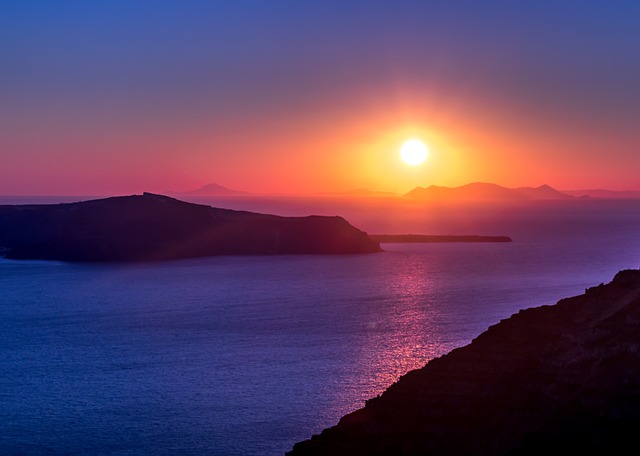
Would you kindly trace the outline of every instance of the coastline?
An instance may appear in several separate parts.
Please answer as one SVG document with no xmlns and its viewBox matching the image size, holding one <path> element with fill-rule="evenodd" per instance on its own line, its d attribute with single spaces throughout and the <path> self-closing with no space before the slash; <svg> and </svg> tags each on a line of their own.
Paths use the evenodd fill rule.
<svg viewBox="0 0 640 456">
<path fill-rule="evenodd" d="M 468 344 L 430 361 L 423 367 L 406 374 L 379 396 L 369 400 L 364 407 L 343 417 L 338 424 L 305 441 L 295 444 L 289 456 L 368 454 L 373 455 L 478 455 L 541 454 L 551 449 L 569 452 L 590 452 L 615 453 L 635 443 L 637 427 L 640 423 L 640 338 L 637 329 L 640 323 L 640 270 L 619 271 L 610 283 L 589 288 L 581 295 L 560 300 L 557 304 L 525 309 L 490 327 Z"/>
</svg>

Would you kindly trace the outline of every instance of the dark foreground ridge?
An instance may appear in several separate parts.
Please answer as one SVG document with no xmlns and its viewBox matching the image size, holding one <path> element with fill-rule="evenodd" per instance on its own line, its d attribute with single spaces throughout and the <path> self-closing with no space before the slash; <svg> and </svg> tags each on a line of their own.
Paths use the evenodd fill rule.
<svg viewBox="0 0 640 456">
<path fill-rule="evenodd" d="M 427 235 L 405 234 L 383 234 L 381 235 L 370 235 L 371 238 L 376 241 L 382 243 L 438 243 L 461 242 L 465 243 L 482 242 L 498 242 L 496 243 L 512 242 L 511 238 L 507 236 L 464 235 Z"/>
<path fill-rule="evenodd" d="M 584 295 L 561 300 L 555 305 L 524 310 L 491 327 L 468 345 L 430 362 L 425 367 L 408 373 L 380 396 L 367 402 L 365 407 L 342 418 L 337 426 L 325 430 L 310 440 L 296 444 L 289 455 L 526 455 L 553 454 L 626 454 L 625 448 L 637 448 L 640 423 L 640 270 L 626 270 L 617 274 L 611 283 L 588 289 Z"/>
<path fill-rule="evenodd" d="M 142 195 L 117 197 L 66 204 L 0 206 L 0 254 L 10 259 L 38 259 L 72 261 L 138 261 L 161 260 L 231 254 L 324 254 L 367 253 L 380 251 L 379 244 L 340 217 L 284 217 L 223 209 L 188 203 L 164 196 L 146 193 Z"/>
</svg>

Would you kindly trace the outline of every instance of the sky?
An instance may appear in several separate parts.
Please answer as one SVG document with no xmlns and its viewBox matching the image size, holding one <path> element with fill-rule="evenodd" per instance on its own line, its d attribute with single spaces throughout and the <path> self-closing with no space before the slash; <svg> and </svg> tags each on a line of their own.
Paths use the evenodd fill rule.
<svg viewBox="0 0 640 456">
<path fill-rule="evenodd" d="M 419 185 L 455 186 L 479 181 L 512 187 L 548 184 L 560 189 L 607 188 L 621 190 L 640 189 L 640 1 L 401 1 L 264 0 L 204 1 L 58 1 L 0 0 L 0 195 L 100 195 L 193 190 L 210 182 L 249 192 L 298 194 L 363 188 L 404 193 Z M 409 167 L 398 158 L 403 141 L 417 137 L 427 144 L 430 156 L 421 166 Z"/>
</svg>

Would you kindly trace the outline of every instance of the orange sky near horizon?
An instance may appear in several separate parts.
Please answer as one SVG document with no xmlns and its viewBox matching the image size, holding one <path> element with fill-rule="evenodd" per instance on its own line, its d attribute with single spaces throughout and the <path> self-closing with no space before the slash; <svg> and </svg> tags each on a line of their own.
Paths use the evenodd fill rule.
<svg viewBox="0 0 640 456">
<path fill-rule="evenodd" d="M 260 119 L 228 119 L 208 125 L 185 125 L 166 131 L 156 125 L 123 132 L 117 124 L 112 130 L 95 127 L 66 136 L 63 130 L 18 142 L 16 149 L 49 147 L 51 159 L 39 163 L 27 153 L 12 157 L 13 167 L 20 172 L 3 177 L 2 193 L 52 194 L 100 195 L 151 192 L 188 191 L 213 182 L 230 188 L 252 192 L 297 194 L 346 191 L 358 188 L 405 193 L 415 187 L 432 185 L 457 186 L 479 181 L 496 183 L 508 187 L 550 185 L 559 189 L 606 188 L 622 190 L 640 188 L 640 180 L 629 169 L 640 169 L 639 158 L 617 157 L 609 152 L 612 147 L 639 147 L 636 136 L 601 137 L 587 132 L 598 132 L 596 124 L 573 125 L 565 121 L 553 129 L 531 117 L 524 126 L 520 118 L 497 106 L 490 111 L 481 106 L 434 106 L 414 100 L 415 107 L 400 106 L 395 109 L 343 105 L 337 115 L 331 110 Z M 429 146 L 429 156 L 423 164 L 412 167 L 401 161 L 399 151 L 402 143 L 409 138 L 419 138 Z M 20 175 L 32 175 L 31 182 L 22 182 Z"/>
<path fill-rule="evenodd" d="M 188 11 L 178 1 L 164 4 L 147 20 L 148 7 L 134 2 L 127 9 L 138 19 L 123 22 L 122 11 L 114 6 L 49 6 L 38 11 L 17 5 L 0 7 L 0 29 L 16 45 L 5 61 L 7 71 L 0 73 L 3 101 L 0 110 L 0 195 L 106 195 L 193 190 L 210 183 L 254 193 L 300 194 L 347 191 L 360 188 L 404 194 L 417 186 L 458 186 L 473 182 L 491 182 L 508 187 L 549 185 L 561 190 L 595 188 L 640 191 L 640 135 L 636 134 L 640 114 L 636 83 L 640 76 L 640 57 L 633 41 L 640 36 L 631 11 L 594 6 L 579 10 L 517 5 L 479 9 L 470 1 L 427 8 L 419 3 L 396 8 L 380 0 L 364 10 L 348 2 L 340 6 L 288 6 L 276 11 L 259 2 L 213 8 L 207 1 Z M 429 156 L 422 165 L 411 167 L 400 161 L 399 150 L 404 140 L 418 137 L 429 146 Z"/>
</svg>

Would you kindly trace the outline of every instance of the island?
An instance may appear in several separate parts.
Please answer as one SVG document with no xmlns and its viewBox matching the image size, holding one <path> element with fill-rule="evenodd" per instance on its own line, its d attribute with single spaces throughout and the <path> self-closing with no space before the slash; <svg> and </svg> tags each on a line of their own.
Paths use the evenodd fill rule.
<svg viewBox="0 0 640 456">
<path fill-rule="evenodd" d="M 454 350 L 405 375 L 378 397 L 369 400 L 363 408 L 343 417 L 338 424 L 307 440 L 296 444 L 288 456 L 333 455 L 528 455 L 551 454 L 625 454 L 637 445 L 637 431 L 640 426 L 640 270 L 626 270 L 618 273 L 611 283 L 587 289 L 583 295 L 561 300 L 557 304 L 523 310 L 491 327 L 466 346 Z"/>
<path fill-rule="evenodd" d="M 374 240 L 380 243 L 447 243 L 456 242 L 471 243 L 478 242 L 499 243 L 512 242 L 511 238 L 507 236 L 468 235 L 429 235 L 407 234 L 389 234 L 373 235 L 373 234 L 369 236 Z"/>
<path fill-rule="evenodd" d="M 218 208 L 185 202 L 162 195 L 146 193 L 140 195 L 115 197 L 71 203 L 39 205 L 0 205 L 0 255 L 10 259 L 35 259 L 77 262 L 130 261 L 150 261 L 224 255 L 302 254 L 353 254 L 381 252 L 379 243 L 341 217 L 333 216 L 284 217 Z"/>
</svg>

